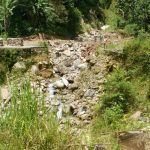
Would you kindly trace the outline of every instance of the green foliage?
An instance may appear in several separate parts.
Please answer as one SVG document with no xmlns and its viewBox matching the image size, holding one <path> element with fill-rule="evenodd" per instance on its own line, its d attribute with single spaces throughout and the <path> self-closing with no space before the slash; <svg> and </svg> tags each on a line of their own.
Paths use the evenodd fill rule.
<svg viewBox="0 0 150 150">
<path fill-rule="evenodd" d="M 0 85 L 4 83 L 6 77 L 6 73 L 7 71 L 3 64 L 0 64 Z"/>
<path fill-rule="evenodd" d="M 0 84 L 3 84 L 5 82 L 6 76 L 6 74 L 9 70 L 10 72 L 14 64 L 18 61 L 21 56 L 21 51 L 17 50 L 13 50 L 13 51 L 10 49 L 1 49 L 0 52 Z"/>
<path fill-rule="evenodd" d="M 147 95 L 146 95 L 149 101 L 150 99 L 150 84 L 149 87 L 147 91 Z"/>
<path fill-rule="evenodd" d="M 33 1 L 27 0 L 21 1 L 23 0 L 18 0 L 17 5 L 14 10 L 13 13 L 12 17 L 10 19 L 10 23 L 11 27 L 9 30 L 9 34 L 17 36 L 18 35 L 26 35 L 35 33 L 44 32 L 47 30 L 47 32 L 51 32 L 50 31 L 53 26 L 55 22 L 55 18 L 57 18 L 54 7 L 51 2 L 48 1 L 50 0 L 41 0 Z"/>
<path fill-rule="evenodd" d="M 7 34 L 10 22 L 10 18 L 13 14 L 13 11 L 16 6 L 17 0 L 0 0 L 0 21 L 1 31 L 4 30 Z"/>
<path fill-rule="evenodd" d="M 118 106 L 122 109 L 123 113 L 124 112 L 130 111 L 128 110 L 133 107 L 135 103 L 135 97 L 133 89 L 131 84 L 127 79 L 127 74 L 125 70 L 119 69 L 118 69 L 109 76 L 105 85 L 105 93 L 102 97 L 102 110 L 104 111 L 108 108 L 112 108 Z"/>
<path fill-rule="evenodd" d="M 104 15 L 103 10 L 104 8 L 108 8 L 111 2 L 111 0 L 106 1 L 92 0 L 82 0 L 84 1 L 68 0 L 57 1 L 51 0 L 33 0 L 35 1 L 27 0 L 5 0 L 7 1 L 1 0 L 0 15 L 0 27 L 1 33 L 8 32 L 9 37 L 10 36 L 21 36 L 35 34 L 42 32 L 47 34 L 60 35 L 65 33 L 61 32 L 62 31 L 66 31 L 66 36 L 69 32 L 70 35 L 74 36 L 80 32 L 82 31 L 81 19 L 82 19 L 87 23 L 97 22 L 102 21 L 104 22 Z"/>
<path fill-rule="evenodd" d="M 148 27 L 150 23 L 149 20 L 150 22 L 150 5 L 149 0 L 117 0 L 116 5 L 117 10 L 118 8 L 118 14 L 122 16 L 124 20 L 125 19 L 126 20 L 126 24 L 136 24 L 141 28 L 145 29 L 147 31 L 149 30 Z"/>
<path fill-rule="evenodd" d="M 139 28 L 137 24 L 129 24 L 127 25 L 126 25 L 124 29 L 125 33 L 129 36 L 136 36 L 138 33 Z"/>
<path fill-rule="evenodd" d="M 1 114 L 0 121 L 0 149 L 17 150 L 22 150 L 26 149 L 31 150 L 35 149 L 40 150 L 54 149 L 59 150 L 66 149 L 66 145 L 70 143 L 68 142 L 74 141 L 68 129 L 63 131 L 58 131 L 58 123 L 56 119 L 53 114 L 48 113 L 46 108 L 44 107 L 44 103 L 43 99 L 38 97 L 38 95 L 37 91 L 31 91 L 30 82 L 26 80 L 22 83 L 21 87 L 13 86 L 11 87 L 12 95 L 10 106 Z M 40 115 L 41 113 L 42 111 L 42 115 Z"/>
<path fill-rule="evenodd" d="M 104 7 L 102 8 L 109 8 L 112 2 L 112 0 L 99 0 L 100 5 Z"/>
<path fill-rule="evenodd" d="M 68 18 L 69 16 L 68 20 L 69 18 L 68 22 L 68 26 L 69 30 L 73 35 L 77 35 L 78 34 L 82 31 L 82 27 L 81 23 L 82 17 L 81 12 L 76 8 L 74 8 L 70 10 L 69 13 L 69 14 Z"/>
<path fill-rule="evenodd" d="M 18 61 L 22 54 L 21 50 L 17 50 L 13 49 L 15 50 L 9 49 L 4 49 L 0 51 L 0 63 L 4 63 L 3 64 L 6 68 L 7 70 L 11 70 L 11 69 L 16 62 Z"/>
<path fill-rule="evenodd" d="M 150 40 L 146 38 L 140 39 L 142 38 L 139 38 L 135 39 L 131 41 L 125 46 L 123 51 L 124 53 L 124 60 L 127 67 L 127 68 L 136 69 L 137 73 L 142 74 L 140 73 L 145 74 L 149 74 L 150 72 L 150 50 L 149 46 Z"/>
<path fill-rule="evenodd" d="M 106 124 L 111 125 L 111 127 L 115 129 L 116 128 L 120 128 L 118 127 L 119 123 L 119 122 L 122 118 L 124 114 L 123 115 L 123 110 L 122 109 L 119 105 L 115 105 L 117 106 L 114 106 L 110 108 L 106 108 L 104 112 L 103 117 L 106 123 Z"/>
</svg>

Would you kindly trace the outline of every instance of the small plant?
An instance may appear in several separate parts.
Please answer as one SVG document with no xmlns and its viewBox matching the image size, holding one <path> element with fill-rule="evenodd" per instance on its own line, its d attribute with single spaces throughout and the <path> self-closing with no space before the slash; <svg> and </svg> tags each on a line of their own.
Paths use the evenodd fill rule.
<svg viewBox="0 0 150 150">
<path fill-rule="evenodd" d="M 122 108 L 118 105 L 117 105 L 115 106 L 114 106 L 110 108 L 106 108 L 104 112 L 103 117 L 105 121 L 107 124 L 112 126 L 112 128 L 119 128 L 118 125 L 119 125 L 119 121 L 121 120 L 123 116 L 123 112 Z"/>
<path fill-rule="evenodd" d="M 125 70 L 119 69 L 118 69 L 109 76 L 105 85 L 105 93 L 102 97 L 102 109 L 104 112 L 107 108 L 111 108 L 115 106 L 119 106 L 123 111 L 123 112 L 127 112 L 129 109 L 130 108 L 134 106 L 135 102 L 135 97 L 133 89 L 131 84 L 127 79 L 127 74 Z"/>
<path fill-rule="evenodd" d="M 47 41 L 43 41 L 39 44 L 43 47 L 44 47 L 44 53 L 47 54 L 48 54 L 48 46 L 49 46 Z"/>
<path fill-rule="evenodd" d="M 130 24 L 126 25 L 124 29 L 125 33 L 129 36 L 134 36 L 138 35 L 138 32 L 139 28 L 137 24 Z"/>
</svg>

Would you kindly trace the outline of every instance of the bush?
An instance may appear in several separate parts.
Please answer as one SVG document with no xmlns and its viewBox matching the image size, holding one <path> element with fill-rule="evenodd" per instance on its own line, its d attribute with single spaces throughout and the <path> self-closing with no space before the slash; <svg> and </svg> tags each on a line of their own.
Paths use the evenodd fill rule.
<svg viewBox="0 0 150 150">
<path fill-rule="evenodd" d="M 69 31 L 73 34 L 71 35 L 76 35 L 80 33 L 82 30 L 81 19 L 82 21 L 82 15 L 80 11 L 76 8 L 72 8 L 70 9 L 69 18 L 68 25 Z"/>
<path fill-rule="evenodd" d="M 114 106 L 110 108 L 106 108 L 104 113 L 103 116 L 104 119 L 106 124 L 108 124 L 109 125 L 110 123 L 113 128 L 117 128 L 119 124 L 120 119 L 123 117 L 123 113 L 122 109 L 119 105 L 115 105 L 117 106 Z"/>
<path fill-rule="evenodd" d="M 127 0 L 129 1 L 123 0 L 116 0 L 116 8 L 118 12 L 119 15 L 123 17 L 124 21 L 125 19 L 127 24 L 131 24 L 136 23 L 139 28 L 143 28 L 146 31 L 148 31 L 149 19 L 150 13 L 149 8 L 150 4 L 149 6 L 149 0 Z M 133 27 L 133 26 L 134 25 L 130 26 Z"/>
<path fill-rule="evenodd" d="M 130 24 L 126 25 L 124 29 L 125 33 L 129 36 L 137 36 L 138 34 L 138 32 L 139 28 L 137 24 Z"/>
<path fill-rule="evenodd" d="M 0 62 L 4 64 L 9 70 L 11 70 L 14 64 L 18 61 L 22 54 L 22 50 L 16 50 L 8 49 L 4 49 L 0 51 Z"/>
<path fill-rule="evenodd" d="M 135 39 L 131 41 L 125 46 L 123 50 L 124 54 L 124 60 L 127 68 L 136 69 L 137 71 L 137 73 L 142 74 L 140 73 L 145 74 L 149 74 L 150 72 L 150 50 L 149 46 L 150 40 L 146 38 L 141 40 L 142 39 L 136 38 L 138 39 Z"/>
<path fill-rule="evenodd" d="M 108 108 L 112 108 L 118 106 L 122 109 L 123 112 L 127 112 L 129 109 L 130 108 L 134 106 L 135 102 L 135 97 L 133 89 L 131 84 L 127 79 L 127 74 L 125 70 L 119 69 L 118 69 L 109 76 L 105 85 L 105 93 L 102 97 L 102 110 L 104 111 Z"/>
</svg>

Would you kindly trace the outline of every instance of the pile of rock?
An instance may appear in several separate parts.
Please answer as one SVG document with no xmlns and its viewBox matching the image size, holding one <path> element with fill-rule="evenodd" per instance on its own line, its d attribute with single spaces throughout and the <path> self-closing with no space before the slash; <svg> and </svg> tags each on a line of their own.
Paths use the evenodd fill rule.
<svg viewBox="0 0 150 150">
<path fill-rule="evenodd" d="M 106 66 L 108 61 L 110 61 L 108 57 L 101 54 L 100 58 L 96 57 L 94 53 L 95 53 L 96 46 L 90 43 L 85 44 L 84 42 L 79 42 L 71 40 L 66 42 L 62 40 L 58 41 L 52 40 L 54 41 L 49 41 L 49 55 L 51 59 L 51 62 L 53 66 L 53 77 L 45 79 L 44 78 L 39 82 L 32 83 L 36 89 L 45 94 L 46 107 L 50 110 L 55 111 L 59 114 L 59 120 L 61 117 L 61 122 L 62 124 L 66 122 L 71 120 L 72 124 L 75 125 L 85 124 L 89 124 L 94 115 L 94 107 L 97 103 L 99 99 L 99 96 L 103 93 L 103 89 L 101 85 L 105 82 L 104 77 L 106 73 Z M 87 52 L 90 53 L 83 56 L 83 52 Z"/>
<path fill-rule="evenodd" d="M 41 61 L 36 64 L 32 66 L 30 72 L 32 77 L 36 77 L 37 80 L 34 79 L 31 83 L 32 89 L 39 91 L 39 98 L 43 93 L 45 97 L 46 107 L 51 111 L 55 111 L 59 120 L 63 124 L 69 120 L 73 126 L 74 125 L 89 124 L 94 115 L 94 108 L 98 101 L 101 94 L 103 94 L 103 84 L 105 80 L 105 76 L 107 72 L 107 66 L 111 59 L 107 56 L 102 54 L 98 56 L 95 55 L 95 51 L 97 46 L 96 44 L 90 41 L 90 40 L 94 41 L 94 38 L 99 35 L 99 31 L 95 31 L 84 35 L 83 38 L 87 39 L 86 43 L 72 40 L 68 41 L 64 40 L 55 40 L 49 41 L 49 55 L 50 61 Z M 20 64 L 15 64 L 16 67 L 24 67 L 24 64 L 17 62 Z"/>
<path fill-rule="evenodd" d="M 92 30 L 94 31 L 86 32 L 82 34 L 77 37 L 77 40 L 83 42 L 88 41 L 93 42 L 91 41 L 97 42 L 101 41 L 103 37 L 101 31 L 97 30 Z"/>
</svg>

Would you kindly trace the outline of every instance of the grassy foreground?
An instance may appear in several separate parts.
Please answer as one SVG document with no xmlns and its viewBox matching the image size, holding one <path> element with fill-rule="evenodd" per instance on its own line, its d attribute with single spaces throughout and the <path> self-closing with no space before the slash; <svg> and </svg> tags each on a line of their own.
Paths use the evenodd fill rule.
<svg viewBox="0 0 150 150">
<path fill-rule="evenodd" d="M 29 82 L 24 82 L 19 88 L 14 86 L 10 89 L 12 89 L 12 96 L 10 105 L 5 109 L 2 113 L 0 117 L 0 150 L 56 150 L 71 149 L 66 145 L 71 144 L 75 141 L 71 135 L 69 130 L 63 130 L 63 132 L 58 130 L 58 122 L 54 116 L 53 114 L 47 113 L 46 112 L 46 108 L 45 110 L 44 105 L 43 98 L 39 99 L 36 92 L 31 91 L 31 88 Z M 39 114 L 39 112 L 42 112 L 42 115 Z"/>
</svg>

